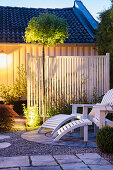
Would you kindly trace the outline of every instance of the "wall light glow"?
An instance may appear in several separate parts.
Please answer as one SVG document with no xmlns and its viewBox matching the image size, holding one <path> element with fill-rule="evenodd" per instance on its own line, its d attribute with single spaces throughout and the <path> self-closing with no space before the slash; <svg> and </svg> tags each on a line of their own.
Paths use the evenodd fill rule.
<svg viewBox="0 0 113 170">
<path fill-rule="evenodd" d="M 11 56 L 4 53 L 0 53 L 0 68 L 10 67 L 8 66 L 10 66 L 12 61 L 11 60 Z"/>
</svg>

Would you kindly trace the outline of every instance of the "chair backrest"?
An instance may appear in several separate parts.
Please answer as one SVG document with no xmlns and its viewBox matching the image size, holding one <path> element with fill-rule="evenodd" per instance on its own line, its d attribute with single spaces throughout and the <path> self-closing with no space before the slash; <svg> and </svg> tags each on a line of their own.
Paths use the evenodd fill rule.
<svg viewBox="0 0 113 170">
<path fill-rule="evenodd" d="M 113 89 L 112 89 L 108 91 L 104 96 L 101 102 L 102 105 L 103 103 L 103 105 L 108 103 L 109 104 L 113 103 Z"/>
</svg>

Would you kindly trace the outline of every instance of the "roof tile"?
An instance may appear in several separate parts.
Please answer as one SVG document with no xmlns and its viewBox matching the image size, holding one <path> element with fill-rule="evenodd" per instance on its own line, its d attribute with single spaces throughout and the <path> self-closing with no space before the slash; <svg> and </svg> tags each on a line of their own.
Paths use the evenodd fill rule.
<svg viewBox="0 0 113 170">
<path fill-rule="evenodd" d="M 0 10 L 0 42 L 20 43 L 24 43 L 24 39 L 23 38 L 25 30 L 29 21 L 32 17 L 38 17 L 40 13 L 44 12 L 48 12 L 52 14 L 54 14 L 59 17 L 61 17 L 67 21 L 69 28 L 69 38 L 65 40 L 65 43 L 91 43 L 95 42 L 95 41 L 85 28 L 73 11 L 73 8 L 55 9 L 44 9 L 38 8 L 40 9 L 30 8 L 11 7 L 2 7 L 1 5 Z"/>
</svg>

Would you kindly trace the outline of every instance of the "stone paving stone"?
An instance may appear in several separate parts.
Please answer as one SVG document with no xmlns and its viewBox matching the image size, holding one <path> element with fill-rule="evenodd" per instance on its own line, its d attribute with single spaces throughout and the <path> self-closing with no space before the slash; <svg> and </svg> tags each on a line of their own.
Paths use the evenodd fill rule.
<svg viewBox="0 0 113 170">
<path fill-rule="evenodd" d="M 0 140 L 6 139 L 11 137 L 10 136 L 2 135 L 0 135 Z"/>
<path fill-rule="evenodd" d="M 49 166 L 43 167 L 45 166 L 41 166 L 39 167 L 22 167 L 21 170 L 60 170 L 62 169 L 58 166 Z"/>
<path fill-rule="evenodd" d="M 95 165 L 87 165 L 93 170 L 113 170 L 113 165 L 105 165 L 107 166 L 103 165 L 105 166 Z"/>
<path fill-rule="evenodd" d="M 86 169 L 84 170 L 88 170 L 90 169 L 86 166 L 88 165 L 86 165 L 78 158 L 74 155 L 54 155 L 53 157 L 57 160 L 61 167 L 65 170 L 72 170 L 70 169 L 75 170 L 81 170 Z"/>
<path fill-rule="evenodd" d="M 67 163 L 63 164 L 60 164 L 63 170 L 90 170 L 87 165 L 86 165 L 83 163 L 73 163 L 65 164 Z"/>
<path fill-rule="evenodd" d="M 4 142 L 0 143 L 0 149 L 3 149 L 8 147 L 12 145 L 11 144 L 7 142 Z"/>
<path fill-rule="evenodd" d="M 81 160 L 74 155 L 54 155 L 53 157 L 61 164 L 65 164 L 74 163 L 78 163 L 83 162 Z"/>
<path fill-rule="evenodd" d="M 19 168 L 9 168 L 7 169 L 0 169 L 1 170 L 19 170 Z"/>
<path fill-rule="evenodd" d="M 10 168 L 14 167 L 29 166 L 30 165 L 28 156 L 20 156 L 16 157 L 0 157 L 0 168 L 7 168 L 10 167 L 8 168 L 12 167 Z"/>
<path fill-rule="evenodd" d="M 35 166 L 46 166 L 46 165 L 48 166 L 55 165 L 53 166 L 57 165 L 56 161 L 54 159 L 51 155 L 39 155 L 37 156 L 31 156 L 32 165 Z"/>
<path fill-rule="evenodd" d="M 81 154 L 77 154 L 77 155 L 81 160 L 85 162 L 85 164 L 92 165 L 90 164 L 95 165 L 111 165 L 108 161 L 101 157 L 99 154 L 95 153 L 85 153 Z"/>
</svg>

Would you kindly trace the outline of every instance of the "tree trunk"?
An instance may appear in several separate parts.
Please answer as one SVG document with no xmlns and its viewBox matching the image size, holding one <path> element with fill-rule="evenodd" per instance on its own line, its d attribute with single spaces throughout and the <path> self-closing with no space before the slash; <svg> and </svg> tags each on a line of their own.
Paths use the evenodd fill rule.
<svg viewBox="0 0 113 170">
<path fill-rule="evenodd" d="M 42 51 L 43 55 L 43 102 L 42 100 L 43 104 L 42 108 L 43 107 L 42 111 L 43 109 L 43 122 L 45 122 L 45 113 L 46 115 L 45 110 L 45 57 L 44 44 L 43 45 L 43 53 Z"/>
</svg>

